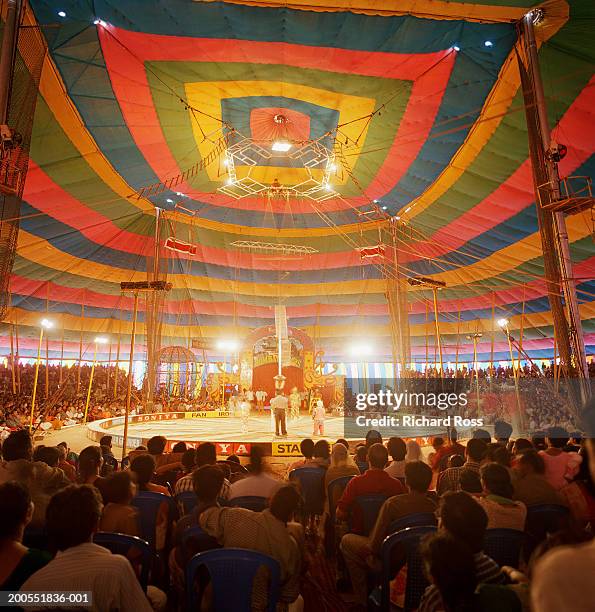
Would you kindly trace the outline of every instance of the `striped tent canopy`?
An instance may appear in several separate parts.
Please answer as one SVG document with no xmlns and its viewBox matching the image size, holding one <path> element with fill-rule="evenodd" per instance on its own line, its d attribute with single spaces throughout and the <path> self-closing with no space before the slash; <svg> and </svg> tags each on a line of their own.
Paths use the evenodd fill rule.
<svg viewBox="0 0 595 612">
<path fill-rule="evenodd" d="M 507 359 L 509 346 L 492 321 L 505 316 L 532 358 L 551 358 L 554 350 L 552 317 L 547 298 L 516 49 L 518 21 L 534 6 L 543 6 L 546 16 L 535 28 L 553 138 L 569 147 L 560 174 L 595 176 L 595 45 L 592 28 L 595 10 L 593 0 L 458 0 L 223 0 L 29 0 L 24 22 L 40 25 L 49 49 L 40 84 L 16 256 L 11 280 L 12 304 L 0 338 L 2 354 L 10 353 L 10 323 L 17 323 L 21 357 L 35 354 L 39 320 L 47 312 L 57 325 L 49 334 L 50 358 L 78 359 L 80 335 L 87 355 L 98 332 L 121 341 L 121 359 L 127 354 L 134 298 L 120 293 L 120 282 L 147 280 L 155 247 L 156 206 L 161 210 L 160 245 L 169 237 L 193 247 L 185 250 L 161 249 L 161 262 L 173 287 L 162 303 L 162 345 L 197 347 L 206 342 L 217 359 L 217 338 L 244 338 L 252 329 L 274 324 L 274 304 L 285 304 L 289 326 L 308 332 L 328 360 L 349 361 L 346 347 L 358 337 L 374 344 L 374 361 L 390 361 L 391 351 L 386 286 L 376 257 L 362 257 L 361 248 L 376 248 L 382 240 L 376 220 L 365 217 L 371 203 L 407 224 L 400 262 L 406 275 L 427 277 L 447 283 L 438 298 L 445 359 L 470 357 L 473 344 L 465 336 L 480 330 L 479 359 Z M 331 197 L 323 201 L 257 195 L 235 200 L 219 190 L 226 183 L 225 148 L 237 135 L 263 143 L 279 134 L 279 114 L 290 141 L 316 141 L 337 152 Z M 591 212 L 567 217 L 580 310 L 588 354 L 595 353 L 595 253 Z M 425 288 L 411 286 L 408 297 L 413 361 L 425 362 L 427 341 L 433 358 L 432 293 Z M 295 185 L 308 178 L 301 161 L 257 158 L 250 177 L 267 184 Z M 138 353 L 144 353 L 145 301 L 140 299 Z M 278 251 L 238 246 L 237 241 L 286 245 Z M 142 188 L 164 183 L 165 187 L 151 191 Z"/>
</svg>

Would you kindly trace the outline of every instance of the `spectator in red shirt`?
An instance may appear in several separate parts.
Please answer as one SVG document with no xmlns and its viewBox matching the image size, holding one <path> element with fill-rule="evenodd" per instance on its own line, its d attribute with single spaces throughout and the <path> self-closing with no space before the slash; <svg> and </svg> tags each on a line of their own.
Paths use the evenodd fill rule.
<svg viewBox="0 0 595 612">
<path fill-rule="evenodd" d="M 354 506 L 355 498 L 362 495 L 383 494 L 389 497 L 402 494 L 407 492 L 403 484 L 398 480 L 390 476 L 384 469 L 388 460 L 388 450 L 381 444 L 375 443 L 368 450 L 368 459 L 370 467 L 364 474 L 354 477 L 348 484 L 337 505 L 336 515 L 339 520 L 347 520 L 352 513 L 352 533 L 363 533 L 363 521 L 361 515 Z"/>
<path fill-rule="evenodd" d="M 447 468 L 445 458 L 457 454 L 465 457 L 465 447 L 457 442 L 458 434 L 456 429 L 452 428 L 449 435 L 449 443 L 439 448 L 432 459 L 432 468 L 436 471 L 441 471 Z"/>
</svg>

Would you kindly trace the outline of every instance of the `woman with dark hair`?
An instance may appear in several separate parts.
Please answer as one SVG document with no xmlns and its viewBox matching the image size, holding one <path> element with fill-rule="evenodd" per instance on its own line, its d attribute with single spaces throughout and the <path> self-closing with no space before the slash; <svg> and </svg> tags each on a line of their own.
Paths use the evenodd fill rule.
<svg viewBox="0 0 595 612">
<path fill-rule="evenodd" d="M 321 467 L 327 468 L 330 463 L 330 446 L 327 440 L 318 440 L 314 446 L 313 453 L 313 457 L 314 463 Z"/>
<path fill-rule="evenodd" d="M 476 499 L 485 511 L 488 517 L 487 529 L 504 528 L 523 531 L 524 529 L 527 510 L 525 504 L 513 500 L 513 487 L 509 472 L 505 467 L 497 463 L 488 463 L 481 468 L 480 473 L 484 496 Z"/>
<path fill-rule="evenodd" d="M 28 490 L 22 485 L 13 480 L 0 485 L 0 591 L 18 591 L 22 585 L 31 575 L 44 566 L 51 560 L 51 555 L 47 552 L 25 547 L 22 543 L 24 530 L 31 520 L 33 513 L 33 504 Z"/>
</svg>

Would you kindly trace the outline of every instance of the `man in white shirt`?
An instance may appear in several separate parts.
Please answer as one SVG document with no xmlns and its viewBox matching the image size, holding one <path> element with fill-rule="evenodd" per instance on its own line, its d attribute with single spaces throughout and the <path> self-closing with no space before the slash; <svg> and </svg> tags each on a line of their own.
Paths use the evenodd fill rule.
<svg viewBox="0 0 595 612">
<path fill-rule="evenodd" d="M 263 497 L 269 499 L 276 491 L 281 486 L 281 482 L 269 474 L 265 472 L 263 463 L 264 459 L 264 453 L 261 447 L 256 446 L 252 446 L 250 453 L 250 462 L 248 467 L 250 475 L 231 484 L 229 495 L 230 500 L 238 497 L 249 496 Z"/>
<path fill-rule="evenodd" d="M 267 392 L 263 390 L 257 390 L 255 395 L 256 397 L 258 414 L 262 414 L 264 410 L 264 403 L 265 401 L 267 396 Z"/>
<path fill-rule="evenodd" d="M 288 406 L 288 399 L 279 391 L 277 395 L 270 401 L 271 409 L 274 413 L 275 423 L 275 435 L 278 436 L 280 435 L 287 436 L 286 423 L 286 414 Z M 281 429 L 281 435 L 279 432 Z"/>
<path fill-rule="evenodd" d="M 93 534 L 97 531 L 102 510 L 102 504 L 98 490 L 89 485 L 71 485 L 53 496 L 47 508 L 46 523 L 47 532 L 59 549 L 56 557 L 44 567 L 33 574 L 21 587 L 21 591 L 52 591 L 91 592 L 92 604 L 84 609 L 99 612 L 114 610 L 121 612 L 151 612 L 152 608 L 138 581 L 130 562 L 124 556 L 111 554 L 107 549 L 92 543 Z M 40 610 L 47 609 L 42 605 L 27 609 Z"/>
</svg>

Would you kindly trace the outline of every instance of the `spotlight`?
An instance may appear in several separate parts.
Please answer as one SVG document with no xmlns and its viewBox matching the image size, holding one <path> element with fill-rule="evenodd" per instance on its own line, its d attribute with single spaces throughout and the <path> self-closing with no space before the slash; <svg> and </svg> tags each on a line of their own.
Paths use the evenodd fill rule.
<svg viewBox="0 0 595 612">
<path fill-rule="evenodd" d="M 456 45 L 455 46 L 454 44 L 453 49 L 455 52 L 459 52 L 460 51 L 460 47 Z"/>
<path fill-rule="evenodd" d="M 274 141 L 271 147 L 272 151 L 279 152 L 287 152 L 291 149 L 292 145 L 290 142 L 284 140 Z"/>
<path fill-rule="evenodd" d="M 100 19 L 96 19 L 92 22 L 97 26 L 106 27 L 107 25 L 108 24 L 104 21 Z"/>
<path fill-rule="evenodd" d="M 349 354 L 354 357 L 362 357 L 369 356 L 373 354 L 373 348 L 371 345 L 363 343 L 357 343 L 349 346 Z"/>
<path fill-rule="evenodd" d="M 502 328 L 506 328 L 508 326 L 509 322 L 509 320 L 505 318 L 502 318 L 497 321 L 498 326 Z"/>
<path fill-rule="evenodd" d="M 97 344 L 106 344 L 108 343 L 108 339 L 105 337 L 97 336 L 99 337 L 95 337 L 94 342 Z"/>
<path fill-rule="evenodd" d="M 227 352 L 234 352 L 238 350 L 239 346 L 239 341 L 232 339 L 222 339 L 217 342 L 216 347 L 219 351 L 220 350 Z"/>
<path fill-rule="evenodd" d="M 332 185 L 329 183 L 325 183 L 324 185 L 326 190 L 331 191 L 332 189 Z"/>
<path fill-rule="evenodd" d="M 488 40 L 484 42 L 484 46 L 487 47 L 491 47 L 493 46 L 493 42 Z"/>
<path fill-rule="evenodd" d="M 50 329 L 53 328 L 54 324 L 51 320 L 45 318 L 43 319 L 42 319 L 40 323 L 42 327 L 46 329 Z"/>
<path fill-rule="evenodd" d="M 174 202 L 171 198 L 167 198 L 166 201 L 168 203 L 172 204 Z"/>
<path fill-rule="evenodd" d="M 386 206 L 382 206 L 382 210 L 387 210 L 388 207 Z"/>
<path fill-rule="evenodd" d="M 63 18 L 66 17 L 66 12 L 62 10 L 58 11 L 58 16 Z"/>
</svg>

